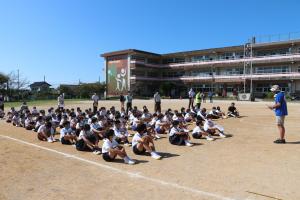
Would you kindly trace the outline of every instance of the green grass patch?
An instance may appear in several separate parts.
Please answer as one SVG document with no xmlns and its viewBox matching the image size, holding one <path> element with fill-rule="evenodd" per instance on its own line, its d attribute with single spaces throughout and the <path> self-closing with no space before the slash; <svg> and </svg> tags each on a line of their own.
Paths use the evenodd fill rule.
<svg viewBox="0 0 300 200">
<path fill-rule="evenodd" d="M 39 106 L 50 105 L 54 107 L 56 104 L 57 106 L 57 100 L 36 100 L 32 101 L 26 101 L 27 105 L 30 106 Z M 20 102 L 5 102 L 4 104 L 6 108 L 15 107 L 19 107 L 21 106 L 23 102 L 22 101 Z M 65 103 L 66 103 L 70 102 L 76 104 L 74 103 L 79 103 L 81 101 L 89 101 L 86 99 L 65 99 Z"/>
</svg>

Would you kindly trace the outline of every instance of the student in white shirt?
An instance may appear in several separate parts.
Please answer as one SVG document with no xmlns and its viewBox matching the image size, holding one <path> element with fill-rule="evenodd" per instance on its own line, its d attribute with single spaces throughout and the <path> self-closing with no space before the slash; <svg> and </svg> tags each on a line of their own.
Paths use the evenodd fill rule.
<svg viewBox="0 0 300 200">
<path fill-rule="evenodd" d="M 219 136 L 223 138 L 226 138 L 226 135 L 224 133 L 224 128 L 221 126 L 216 124 L 212 121 L 212 117 L 211 115 L 207 115 L 207 119 L 205 120 L 204 127 L 203 127 L 205 132 L 210 133 L 208 134 L 214 135 L 216 132 L 217 131 L 219 132 Z"/>
<path fill-rule="evenodd" d="M 144 155 L 146 151 L 150 153 L 152 158 L 157 159 L 161 159 L 161 157 L 155 150 L 155 148 L 154 143 L 151 137 L 147 135 L 146 125 L 144 124 L 139 124 L 137 128 L 137 134 L 136 132 L 132 140 L 132 144 L 133 152 L 138 155 Z"/>
<path fill-rule="evenodd" d="M 118 120 L 115 121 L 114 130 L 113 128 L 115 135 L 115 140 L 119 143 L 124 143 L 124 145 L 129 146 L 131 146 L 131 143 L 129 143 L 128 136 L 129 135 L 126 129 L 122 128 L 121 126 L 121 122 Z"/>
<path fill-rule="evenodd" d="M 212 141 L 215 139 L 211 137 L 210 134 L 209 135 L 206 131 L 205 133 L 204 129 L 200 126 L 203 125 L 202 121 L 197 121 L 196 123 L 196 127 L 194 128 L 192 132 L 192 137 L 195 139 L 199 139 L 203 137 L 201 136 L 205 136 L 206 138 L 206 140 L 211 141 Z"/>
<path fill-rule="evenodd" d="M 52 143 L 56 141 L 54 136 L 55 132 L 54 127 L 53 129 L 51 121 L 47 121 L 46 124 L 41 125 L 38 130 L 37 133 L 38 133 L 37 135 L 38 139 L 42 141 L 46 141 L 50 143 Z"/>
<path fill-rule="evenodd" d="M 25 129 L 28 130 L 33 130 L 35 126 L 35 124 L 33 120 L 32 119 L 32 115 L 30 114 L 28 114 L 26 119 L 25 120 Z"/>
<path fill-rule="evenodd" d="M 94 93 L 91 99 L 93 100 L 93 113 L 96 114 L 98 107 L 99 96 L 95 93 Z"/>
<path fill-rule="evenodd" d="M 102 140 L 104 137 L 104 132 L 102 128 L 100 126 L 98 122 L 98 119 L 95 117 L 93 117 L 91 122 L 92 122 L 90 126 L 91 128 L 92 133 L 94 133 L 97 137 L 98 140 Z"/>
<path fill-rule="evenodd" d="M 172 125 L 173 125 L 169 133 L 169 142 L 174 145 L 181 145 L 192 146 L 194 145 L 190 142 L 190 138 L 188 132 L 186 132 L 178 127 L 179 123 L 178 121 L 173 121 Z"/>
<path fill-rule="evenodd" d="M 20 119 L 18 111 L 17 113 L 16 111 L 12 118 L 12 122 L 13 126 L 20 127 Z"/>
<path fill-rule="evenodd" d="M 70 127 L 70 123 L 69 121 L 65 121 L 63 124 L 63 128 L 60 131 L 60 139 L 61 143 L 67 145 L 71 145 L 76 143 L 76 135 L 74 134 L 73 133 L 72 129 Z"/>
<path fill-rule="evenodd" d="M 136 163 L 132 160 L 132 159 L 128 157 L 124 147 L 120 146 L 119 145 L 113 138 L 114 138 L 114 131 L 111 129 L 105 133 L 105 138 L 102 147 L 102 156 L 105 161 L 110 162 L 114 161 L 116 157 L 117 156 L 118 156 L 124 159 L 124 163 L 132 165 Z"/>
<path fill-rule="evenodd" d="M 162 122 L 163 115 L 161 114 L 160 113 L 157 117 L 157 119 L 155 123 L 155 130 L 157 134 L 164 134 L 168 128 L 169 126 L 166 122 Z"/>
<path fill-rule="evenodd" d="M 187 109 L 185 114 L 184 117 L 184 121 L 187 122 L 188 122 L 188 123 L 193 121 L 193 118 L 191 114 L 190 113 L 190 109 Z"/>
</svg>

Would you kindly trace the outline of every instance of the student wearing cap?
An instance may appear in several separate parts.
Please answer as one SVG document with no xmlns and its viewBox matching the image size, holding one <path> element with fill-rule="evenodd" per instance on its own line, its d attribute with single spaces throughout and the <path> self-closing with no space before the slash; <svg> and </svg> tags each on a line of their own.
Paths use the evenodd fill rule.
<svg viewBox="0 0 300 200">
<path fill-rule="evenodd" d="M 276 118 L 276 123 L 281 137 L 273 142 L 279 144 L 285 143 L 285 129 L 284 125 L 285 117 L 286 116 L 288 115 L 287 106 L 285 95 L 283 91 L 281 91 L 279 86 L 274 84 L 270 90 L 274 93 L 275 103 L 276 104 L 268 106 L 269 109 L 274 110 Z"/>
</svg>

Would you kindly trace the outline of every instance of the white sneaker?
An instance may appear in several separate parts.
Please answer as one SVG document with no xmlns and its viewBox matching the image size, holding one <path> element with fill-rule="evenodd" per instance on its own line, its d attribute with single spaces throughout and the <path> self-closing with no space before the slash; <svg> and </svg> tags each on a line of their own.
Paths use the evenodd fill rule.
<svg viewBox="0 0 300 200">
<path fill-rule="evenodd" d="M 222 133 L 219 133 L 219 136 L 223 138 L 226 138 L 226 135 Z"/>
<path fill-rule="evenodd" d="M 94 149 L 93 154 L 98 155 L 102 154 L 101 153 L 100 151 L 96 150 L 95 151 Z"/>
<path fill-rule="evenodd" d="M 157 160 L 161 159 L 161 156 L 155 152 L 152 152 L 151 155 L 151 157 Z"/>
<path fill-rule="evenodd" d="M 206 140 L 209 141 L 214 141 L 214 138 L 210 137 L 206 137 Z"/>
<path fill-rule="evenodd" d="M 186 146 L 191 147 L 194 145 L 188 141 L 186 141 L 185 144 Z"/>
<path fill-rule="evenodd" d="M 52 143 L 54 142 L 50 136 L 48 139 L 47 137 L 47 142 Z"/>
<path fill-rule="evenodd" d="M 159 135 L 155 135 L 156 140 L 157 139 L 161 139 L 161 137 Z"/>
<path fill-rule="evenodd" d="M 133 165 L 135 164 L 135 161 L 131 160 L 128 156 L 126 157 L 124 157 L 124 161 L 126 164 Z"/>
</svg>

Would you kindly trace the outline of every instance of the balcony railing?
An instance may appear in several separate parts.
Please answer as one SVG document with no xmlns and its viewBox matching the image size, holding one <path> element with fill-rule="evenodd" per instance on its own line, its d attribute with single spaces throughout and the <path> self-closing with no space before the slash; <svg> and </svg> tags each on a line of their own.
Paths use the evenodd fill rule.
<svg viewBox="0 0 300 200">
<path fill-rule="evenodd" d="M 198 61 L 181 63 L 163 64 L 153 64 L 137 61 L 131 61 L 132 64 L 140 64 L 151 67 L 158 68 L 173 68 L 180 67 L 197 66 L 206 65 L 221 64 L 225 64 L 251 62 L 255 63 L 263 61 L 267 62 L 274 61 L 284 62 L 289 61 L 293 61 L 300 60 L 300 53 L 297 53 L 293 54 L 282 54 L 278 55 L 262 56 L 258 56 L 250 58 L 246 58 L 226 59 L 208 60 L 202 61 Z"/>
<path fill-rule="evenodd" d="M 300 72 L 289 72 L 285 73 L 268 73 L 258 74 L 258 73 L 242 75 L 216 75 L 208 77 L 209 76 L 191 76 L 171 77 L 149 77 L 135 76 L 131 76 L 131 79 L 134 80 L 157 81 L 183 81 L 187 82 L 200 81 L 207 81 L 209 80 L 214 82 L 218 82 L 223 80 L 232 81 L 240 81 L 253 79 L 254 80 L 262 80 L 283 79 L 300 79 Z"/>
</svg>

